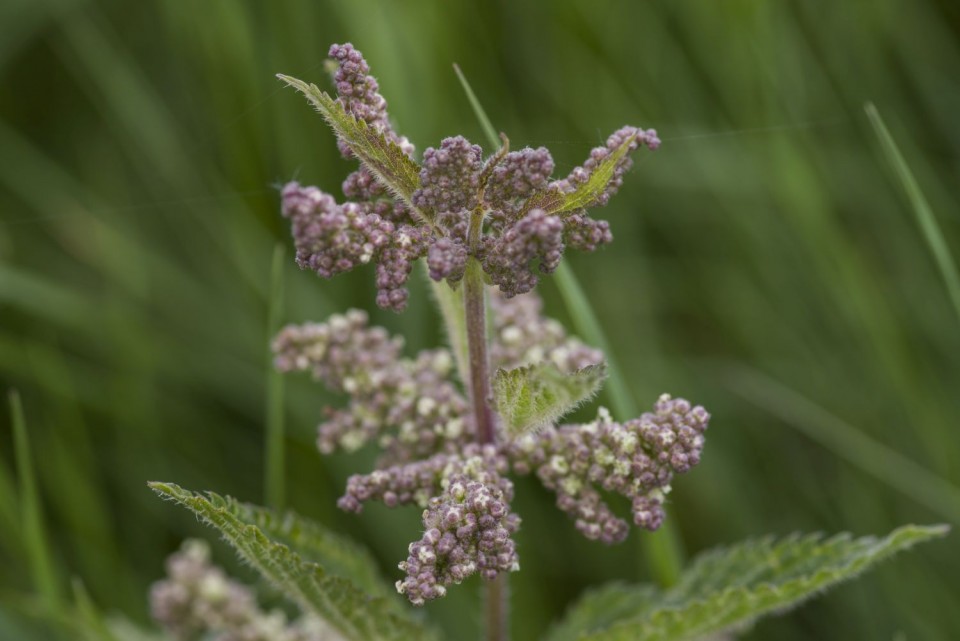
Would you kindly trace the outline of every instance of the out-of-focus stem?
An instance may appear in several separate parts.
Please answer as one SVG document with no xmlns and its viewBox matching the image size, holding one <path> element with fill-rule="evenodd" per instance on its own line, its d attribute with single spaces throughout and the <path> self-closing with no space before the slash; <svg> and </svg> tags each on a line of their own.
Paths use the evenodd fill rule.
<svg viewBox="0 0 960 641">
<path fill-rule="evenodd" d="M 502 573 L 493 580 L 486 582 L 485 607 L 485 620 L 486 624 L 485 641 L 504 641 L 508 638 L 507 629 L 507 576 Z"/>
</svg>

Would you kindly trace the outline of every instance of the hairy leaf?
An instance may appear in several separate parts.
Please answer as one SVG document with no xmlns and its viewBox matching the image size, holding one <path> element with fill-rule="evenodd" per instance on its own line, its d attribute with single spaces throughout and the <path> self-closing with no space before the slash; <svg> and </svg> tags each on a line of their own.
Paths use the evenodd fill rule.
<svg viewBox="0 0 960 641">
<path fill-rule="evenodd" d="M 382 130 L 376 128 L 346 112 L 340 102 L 316 86 L 279 73 L 278 78 L 303 93 L 321 114 L 336 134 L 383 185 L 410 207 L 412 211 L 426 219 L 427 214 L 413 206 L 411 199 L 413 193 L 419 186 L 419 165 L 402 151 L 398 144 L 386 136 Z"/>
<path fill-rule="evenodd" d="M 629 587 L 615 586 L 590 593 L 569 611 L 565 619 L 548 637 L 549 641 L 680 641 L 743 628 L 762 616 L 787 609 L 838 583 L 850 579 L 879 562 L 915 544 L 946 535 L 948 526 L 908 526 L 897 529 L 885 538 L 866 537 L 857 539 L 845 534 L 824 540 L 822 535 L 792 536 L 778 542 L 771 538 L 748 542 L 707 552 L 692 563 L 676 586 L 666 592 L 645 586 Z"/>
<path fill-rule="evenodd" d="M 498 411 L 510 436 L 514 437 L 557 420 L 596 393 L 606 375 L 605 364 L 590 366 L 569 374 L 563 374 L 553 363 L 545 362 L 509 370 L 499 369 L 493 379 L 494 400 Z"/>
<path fill-rule="evenodd" d="M 525 211 L 537 208 L 542 209 L 551 214 L 570 214 L 595 205 L 614 177 L 616 167 L 629 151 L 630 146 L 634 141 L 635 137 L 628 137 L 616 149 L 600 162 L 591 174 L 587 181 L 577 186 L 574 191 L 567 193 L 551 190 L 543 192 L 530 198 L 524 206 Z"/>
<path fill-rule="evenodd" d="M 374 560 L 368 551 L 349 540 L 330 531 L 318 523 L 289 511 L 279 514 L 269 509 L 239 502 L 232 498 L 211 497 L 210 501 L 229 511 L 243 523 L 256 526 L 268 537 L 275 542 L 287 545 L 304 560 L 320 564 L 330 573 L 350 580 L 359 588 L 370 595 L 384 597 L 394 605 L 401 603 L 397 596 L 396 590 L 381 577 Z"/>
<path fill-rule="evenodd" d="M 391 641 L 433 639 L 434 635 L 420 624 L 397 610 L 385 598 L 372 596 L 363 591 L 351 580 L 330 574 L 320 563 L 307 560 L 283 543 L 271 540 L 256 522 L 263 516 L 261 511 L 211 493 L 205 496 L 185 490 L 173 484 L 153 482 L 149 484 L 158 494 L 182 505 L 219 531 L 241 556 L 305 612 L 321 617 L 350 641 Z M 329 554 L 329 545 L 306 545 L 326 557 L 338 557 L 339 553 Z M 280 526 L 275 531 L 288 537 L 298 538 L 295 527 Z M 244 518 L 254 520 L 249 524 Z"/>
</svg>

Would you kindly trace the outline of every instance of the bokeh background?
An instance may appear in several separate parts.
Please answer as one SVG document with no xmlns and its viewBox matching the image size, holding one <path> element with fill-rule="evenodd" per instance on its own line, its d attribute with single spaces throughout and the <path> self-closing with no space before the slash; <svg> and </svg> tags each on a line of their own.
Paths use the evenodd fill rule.
<svg viewBox="0 0 960 641">
<path fill-rule="evenodd" d="M 900 524 L 960 521 L 960 316 L 932 250 L 863 110 L 869 100 L 885 118 L 939 224 L 938 242 L 960 252 L 960 5 L 949 0 L 725 0 L 490 2 L 307 0 L 6 0 L 0 6 L 0 383 L 23 398 L 57 589 L 68 603 L 70 581 L 78 576 L 98 608 L 147 626 L 147 586 L 163 574 L 162 561 L 186 536 L 213 534 L 145 488 L 146 480 L 165 480 L 262 502 L 272 255 L 278 243 L 287 248 L 282 321 L 318 320 L 350 306 L 373 308 L 373 279 L 366 269 L 327 283 L 295 268 L 275 186 L 294 177 L 335 193 L 351 165 L 338 158 L 332 135 L 303 99 L 273 78 L 278 71 L 322 84 L 328 44 L 350 40 L 368 56 L 399 130 L 423 149 L 456 132 L 486 143 L 450 65 L 459 62 L 495 124 L 518 146 L 549 146 L 563 174 L 614 129 L 625 123 L 657 128 L 665 143 L 656 154 L 644 153 L 603 216 L 611 221 L 617 242 L 595 255 L 569 257 L 612 344 L 631 394 L 645 408 L 664 390 L 699 401 L 714 413 L 704 463 L 675 484 L 670 518 L 686 555 L 752 536 L 806 531 L 884 533 Z M 960 548 L 951 537 L 897 558 L 864 578 L 746 634 L 749 639 L 950 639 L 960 631 Z M 651 580 L 636 534 L 612 550 L 581 539 L 536 483 L 519 484 L 523 571 L 513 576 L 515 639 L 534 639 L 584 588 L 610 579 Z M 389 578 L 419 528 L 417 512 L 370 509 L 359 519 L 334 507 L 347 473 L 368 467 L 369 455 L 319 457 L 313 428 L 329 396 L 308 381 L 290 380 L 285 393 L 288 505 L 370 545 Z M 30 567 L 7 407 L 0 426 L 0 639 L 74 639 L 38 598 Z M 410 350 L 438 343 L 438 321 L 422 278 L 415 281 L 411 307 L 402 316 L 373 310 L 374 320 L 405 336 Z M 472 582 L 427 610 L 458 639 L 475 638 L 478 585 Z M 571 318 L 550 278 L 541 287 L 551 316 Z M 251 578 L 221 545 L 215 559 Z"/>
</svg>

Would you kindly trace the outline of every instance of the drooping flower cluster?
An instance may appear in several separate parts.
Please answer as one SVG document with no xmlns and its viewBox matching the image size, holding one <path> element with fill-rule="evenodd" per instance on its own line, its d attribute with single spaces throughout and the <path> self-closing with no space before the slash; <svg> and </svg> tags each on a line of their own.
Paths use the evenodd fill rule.
<svg viewBox="0 0 960 641">
<path fill-rule="evenodd" d="M 311 323 L 286 326 L 274 339 L 275 366 L 282 372 L 307 371 L 333 391 L 349 394 L 351 400 L 345 409 L 328 410 L 328 416 L 318 427 L 318 445 L 321 452 L 330 453 L 338 447 L 352 452 L 374 439 L 385 451 L 383 462 L 403 462 L 424 457 L 469 439 L 473 430 L 466 400 L 450 379 L 453 366 L 452 355 L 445 349 L 425 350 L 412 359 L 399 358 L 403 343 L 400 337 L 391 338 L 383 328 L 369 327 L 367 313 L 352 309 L 346 315 L 333 315 L 326 324 Z"/>
<path fill-rule="evenodd" d="M 405 579 L 397 582 L 397 590 L 415 605 L 443 596 L 449 583 L 458 584 L 476 572 L 489 581 L 496 578 L 499 573 L 519 570 L 519 563 L 514 542 L 510 537 L 519 528 L 519 516 L 509 512 L 509 502 L 512 496 L 505 496 L 498 487 L 472 480 L 465 476 L 453 476 L 447 480 L 447 486 L 441 495 L 431 498 L 423 515 L 424 535 L 420 540 L 410 544 L 408 559 L 398 565 L 407 575 Z"/>
<path fill-rule="evenodd" d="M 511 536 L 519 528 L 520 518 L 508 510 L 513 496 L 513 484 L 504 475 L 508 469 L 508 461 L 496 446 L 469 443 L 455 454 L 439 454 L 424 460 L 379 469 L 365 475 L 353 475 L 348 480 L 345 495 L 337 502 L 340 509 L 360 513 L 365 502 L 379 500 L 389 507 L 412 504 L 425 508 L 422 516 L 425 533 L 420 540 L 410 544 L 408 558 L 398 566 L 406 572 L 406 579 L 397 582 L 397 589 L 416 605 L 444 595 L 448 584 L 458 584 L 475 573 L 492 580 L 499 572 L 518 570 L 519 562 Z"/>
<path fill-rule="evenodd" d="M 609 544 L 623 541 L 628 531 L 627 523 L 615 515 L 601 497 L 598 489 L 619 494 L 631 500 L 634 524 L 648 530 L 659 529 L 664 517 L 663 502 L 674 474 L 684 473 L 699 462 L 709 415 L 701 406 L 692 407 L 688 401 L 664 394 L 656 403 L 653 412 L 622 424 L 614 422 L 605 410 L 601 410 L 596 421 L 586 424 L 548 428 L 537 434 L 524 435 L 508 447 L 514 472 L 524 474 L 534 471 L 546 487 L 557 493 L 557 506 L 574 518 L 576 528 L 586 536 Z"/>
<path fill-rule="evenodd" d="M 408 295 L 405 285 L 415 261 L 426 256 L 431 278 L 455 284 L 462 279 L 469 259 L 476 259 L 489 278 L 508 297 L 532 290 L 541 275 L 555 271 L 567 246 L 590 252 L 612 240 L 608 223 L 590 218 L 585 209 L 605 205 L 622 184 L 622 177 L 633 164 L 629 154 L 643 145 L 655 150 L 660 144 L 655 131 L 624 126 L 609 137 L 605 145 L 592 150 L 587 161 L 564 178 L 550 182 L 555 164 L 547 148 L 526 148 L 510 152 L 504 137 L 504 147 L 484 161 L 482 149 L 461 136 L 450 137 L 424 152 L 416 188 L 406 194 L 391 194 L 364 165 L 343 181 L 343 192 L 351 200 L 342 204 L 315 188 L 292 183 L 283 188 L 283 214 L 291 219 L 299 265 L 327 278 L 366 263 L 376 264 L 377 305 L 398 311 L 405 307 Z M 349 114 L 365 122 L 412 159 L 414 147 L 391 128 L 384 100 L 363 56 L 350 44 L 332 46 L 329 53 L 336 65 L 334 80 L 340 105 Z M 342 139 L 337 142 L 345 158 L 355 157 L 349 143 Z"/>
<path fill-rule="evenodd" d="M 177 641 L 188 641 L 202 637 L 214 641 L 342 641 L 342 637 L 323 621 L 315 617 L 305 616 L 289 623 L 285 614 L 279 610 L 268 612 L 261 610 L 252 589 L 228 577 L 222 569 L 211 564 L 209 547 L 203 541 L 187 540 L 182 548 L 167 559 L 167 578 L 157 582 L 151 587 L 150 602 L 152 617 Z"/>
<path fill-rule="evenodd" d="M 283 371 L 308 371 L 334 391 L 347 393 L 351 399 L 347 409 L 333 411 L 319 429 L 319 446 L 326 453 L 341 448 L 351 451 L 372 440 L 387 449 L 373 472 L 351 476 L 337 506 L 357 514 L 368 501 L 379 501 L 390 507 L 415 505 L 423 509 L 424 536 L 410 546 L 408 558 L 399 565 L 407 573 L 397 586 L 415 605 L 443 595 L 447 587 L 476 572 L 488 578 L 519 566 L 512 535 L 519 526 L 519 517 L 509 511 L 514 489 L 507 473 L 535 474 L 556 495 L 558 506 L 574 518 L 576 528 L 589 538 L 612 544 L 625 538 L 629 525 L 614 514 L 599 492 L 612 492 L 630 499 L 635 525 L 655 530 L 663 520 L 663 500 L 674 474 L 685 472 L 698 462 L 709 415 L 700 407 L 664 395 L 651 413 L 621 424 L 602 411 L 596 421 L 583 425 L 549 426 L 511 442 L 483 445 L 474 444 L 472 417 L 467 403 L 452 380 L 452 356 L 444 350 L 424 351 L 411 360 L 400 357 L 402 342 L 382 329 L 368 327 L 365 313 L 353 311 L 332 317 L 327 323 L 286 327 L 275 340 L 276 364 Z M 542 315 L 542 301 L 533 293 L 510 298 L 492 291 L 490 359 L 494 367 L 509 369 L 543 361 L 551 362 L 564 374 L 603 362 L 601 353 L 568 336 L 560 324 Z"/>
</svg>

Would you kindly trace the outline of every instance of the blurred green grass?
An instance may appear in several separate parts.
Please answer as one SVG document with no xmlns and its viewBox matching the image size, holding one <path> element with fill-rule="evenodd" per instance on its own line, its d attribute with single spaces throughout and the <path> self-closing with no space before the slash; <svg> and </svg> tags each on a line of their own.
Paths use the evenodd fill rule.
<svg viewBox="0 0 960 641">
<path fill-rule="evenodd" d="M 946 248 L 960 247 L 959 195 L 960 9 L 945 0 L 806 1 L 486 3 L 209 0 L 203 3 L 103 0 L 11 0 L 0 7 L 0 379 L 21 391 L 60 592 L 78 575 L 99 607 L 146 620 L 146 589 L 180 539 L 203 530 L 147 492 L 144 481 L 161 478 L 262 503 L 267 374 L 264 367 L 274 244 L 289 243 L 273 184 L 295 177 L 335 193 L 348 170 L 319 116 L 273 78 L 277 71 L 320 82 L 329 43 L 352 40 L 369 59 L 399 128 L 422 149 L 455 132 L 485 140 L 450 64 L 459 63 L 487 110 L 514 146 L 546 144 L 565 172 L 612 130 L 625 123 L 657 127 L 665 145 L 640 160 L 613 204 L 595 214 L 611 219 L 617 242 L 600 254 L 570 258 L 615 348 L 632 394 L 644 406 L 668 389 L 706 404 L 714 416 L 705 463 L 676 484 L 671 516 L 688 552 L 754 535 L 802 530 L 884 532 L 901 523 L 956 519 L 901 491 L 902 470 L 856 464 L 867 452 L 837 452 L 808 436 L 818 427 L 788 399 L 801 398 L 955 488 L 960 484 L 960 331 L 947 289 L 902 187 L 862 111 L 865 101 L 875 102 L 937 220 Z M 747 635 L 759 639 L 948 638 L 960 625 L 957 546 L 942 543 L 906 556 L 861 581 Z M 649 578 L 633 544 L 609 549 L 580 540 L 544 491 L 526 481 L 518 487 L 523 571 L 513 578 L 515 638 L 532 639 L 584 586 L 613 578 Z M 360 457 L 318 457 L 312 430 L 326 395 L 305 381 L 291 381 L 287 388 L 286 503 L 370 544 L 389 573 L 418 524 L 417 515 L 373 509 L 361 519 L 338 513 L 333 504 L 347 473 L 367 463 Z M 12 431 L 4 410 L 0 446 L 0 639 L 61 638 L 38 617 L 16 495 Z M 371 276 L 363 271 L 324 283 L 287 264 L 282 320 L 319 319 L 350 306 L 372 306 Z M 417 283 L 408 313 L 373 312 L 374 319 L 407 336 L 410 349 L 432 345 L 439 334 L 426 287 Z M 472 626 L 477 593 L 470 585 L 429 609 L 447 626 Z M 549 278 L 542 289 L 552 315 L 568 318 Z"/>
</svg>

